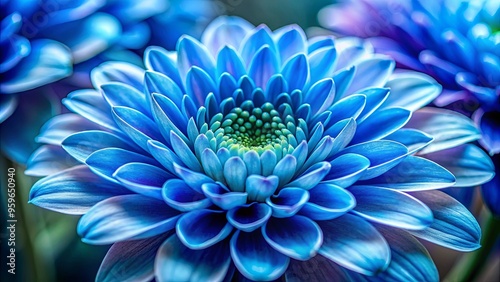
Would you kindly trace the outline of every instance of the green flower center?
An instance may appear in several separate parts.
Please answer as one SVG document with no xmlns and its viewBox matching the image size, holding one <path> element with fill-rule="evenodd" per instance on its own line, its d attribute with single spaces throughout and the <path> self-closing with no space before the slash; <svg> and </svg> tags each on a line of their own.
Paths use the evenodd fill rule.
<svg viewBox="0 0 500 282">
<path fill-rule="evenodd" d="M 233 109 L 221 119 L 220 127 L 223 131 L 222 141 L 218 147 L 225 147 L 231 151 L 238 151 L 239 155 L 252 150 L 260 154 L 267 150 L 280 151 L 286 154 L 289 148 L 289 137 L 293 137 L 292 133 L 287 127 L 287 123 L 291 123 L 295 127 L 295 121 L 291 116 L 287 116 L 284 121 L 280 114 L 271 103 L 266 103 L 259 107 L 255 107 L 251 101 L 246 101 L 239 107 Z"/>
</svg>

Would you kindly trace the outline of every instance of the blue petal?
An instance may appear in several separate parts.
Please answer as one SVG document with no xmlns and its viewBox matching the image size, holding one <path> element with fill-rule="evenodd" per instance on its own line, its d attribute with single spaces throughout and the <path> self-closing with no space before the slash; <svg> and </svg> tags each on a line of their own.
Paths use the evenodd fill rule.
<svg viewBox="0 0 500 282">
<path fill-rule="evenodd" d="M 335 85 L 333 79 L 327 78 L 314 83 L 311 87 L 307 93 L 304 97 L 304 101 L 311 105 L 311 111 L 313 116 L 319 113 L 323 112 L 331 106 L 334 100 L 335 96 Z"/>
<path fill-rule="evenodd" d="M 280 218 L 289 217 L 295 215 L 306 203 L 309 199 L 309 194 L 307 190 L 291 187 L 293 188 L 285 188 L 279 191 L 278 195 L 274 195 L 266 199 L 266 203 L 272 208 L 273 217 Z"/>
<path fill-rule="evenodd" d="M 87 120 L 76 114 L 69 113 L 67 114 L 56 115 L 46 122 L 40 130 L 40 134 L 36 138 L 36 142 L 49 144 L 56 145 L 61 145 L 62 141 L 67 137 L 75 132 L 79 132 L 91 129 L 99 129 L 99 127 L 93 123 Z"/>
<path fill-rule="evenodd" d="M 432 212 L 427 206 L 418 200 L 402 192 L 396 191 L 389 189 L 372 186 L 360 186 L 356 185 L 348 188 L 348 191 L 352 193 L 356 199 L 357 204 L 353 211 L 356 214 L 368 220 L 404 229 L 415 230 L 420 230 L 425 228 L 431 224 L 433 220 Z"/>
<path fill-rule="evenodd" d="M 174 228 L 176 222 L 179 216 L 179 212 L 171 208 L 164 202 L 140 195 L 125 195 L 112 197 L 101 202 L 92 207 L 80 220 L 78 224 L 77 231 L 85 243 L 98 244 L 108 244 L 120 241 L 148 238 L 165 232 Z"/>
<path fill-rule="evenodd" d="M 212 56 L 204 45 L 200 44 L 197 40 L 189 36 L 183 35 L 179 40 L 176 48 L 178 57 L 177 58 L 178 65 L 181 78 L 185 78 L 188 72 L 191 68 L 195 66 L 207 71 L 209 76 L 213 78 L 215 75 L 215 64 L 214 60 Z"/>
<path fill-rule="evenodd" d="M 336 87 L 336 100 L 339 99 L 344 98 L 348 95 L 345 94 L 352 94 L 350 93 L 346 93 L 347 90 L 350 86 L 354 78 L 355 72 L 356 74 L 356 70 L 355 66 L 352 66 L 348 68 L 340 71 L 336 73 L 333 77 Z"/>
<path fill-rule="evenodd" d="M 420 150 L 430 144 L 434 139 L 433 137 L 421 131 L 414 129 L 407 129 L 403 128 L 398 130 L 387 136 L 383 139 L 394 141 L 400 143 L 404 145 L 408 148 L 410 155 Z"/>
<path fill-rule="evenodd" d="M 113 107 L 112 111 L 115 121 L 122 130 L 138 145 L 142 148 L 147 151 L 148 150 L 147 143 L 150 140 L 157 140 L 162 141 L 163 139 L 161 133 L 158 131 L 157 126 L 152 120 L 142 113 L 134 109 L 126 107 Z"/>
<path fill-rule="evenodd" d="M 177 106 L 173 105 L 171 100 L 163 95 L 154 93 L 152 96 L 152 108 L 154 119 L 159 130 L 161 134 L 169 144 L 172 142 L 170 139 L 172 133 L 174 133 L 183 140 L 186 144 L 191 145 L 191 141 L 185 136 L 186 128 L 186 120 L 183 114 L 179 114 L 179 109 Z M 178 128 L 179 125 L 182 128 Z"/>
<path fill-rule="evenodd" d="M 2 95 L 0 98 L 0 124 L 4 122 L 8 117 L 10 117 L 15 110 L 18 104 L 18 101 L 15 95 Z"/>
<path fill-rule="evenodd" d="M 259 230 L 251 233 L 243 232 L 238 230 L 233 236 L 230 242 L 230 248 L 231 256 L 236 267 L 246 278 L 259 281 L 259 280 L 268 281 L 279 278 L 286 270 L 291 259 L 270 247 Z"/>
<path fill-rule="evenodd" d="M 174 163 L 173 165 L 176 173 L 179 177 L 185 181 L 187 185 L 199 193 L 202 193 L 202 185 L 206 183 L 213 183 L 214 181 L 210 178 L 208 177 L 204 174 L 192 171 L 183 167 L 178 165 L 179 164 Z"/>
<path fill-rule="evenodd" d="M 358 123 L 362 122 L 371 116 L 371 114 L 375 112 L 386 100 L 390 95 L 390 90 L 387 88 L 368 88 L 358 93 L 366 96 L 366 101 L 365 106 L 363 110 L 357 119 Z"/>
<path fill-rule="evenodd" d="M 247 170 L 248 175 L 256 174 L 260 175 L 261 173 L 261 165 L 260 158 L 258 153 L 252 150 L 253 151 L 248 151 L 243 157 Z"/>
<path fill-rule="evenodd" d="M 328 221 L 322 221 L 318 222 L 323 232 L 324 238 L 323 244 L 319 250 L 319 254 L 346 268 L 365 275 L 372 275 L 386 269 L 390 262 L 390 250 L 386 241 L 380 233 L 370 224 L 361 218 L 350 214 L 346 214 L 341 217 Z"/>
<path fill-rule="evenodd" d="M 251 232 L 264 225 L 271 216 L 272 212 L 271 208 L 268 205 L 261 203 L 254 202 L 250 204 L 237 207 L 228 211 L 227 215 L 227 219 L 233 226 L 242 231 L 247 232 Z"/>
<path fill-rule="evenodd" d="M 81 163 L 79 162 L 67 154 L 60 146 L 50 145 L 43 145 L 34 152 L 30 157 L 27 162 L 27 169 L 23 172 L 27 175 L 40 177 L 54 174 L 77 165 Z"/>
<path fill-rule="evenodd" d="M 101 93 L 94 90 L 83 89 L 85 90 L 77 90 L 70 93 L 67 97 L 62 100 L 62 102 L 70 111 L 74 112 L 94 123 L 113 131 L 120 131 L 118 128 L 111 115 L 111 109 L 109 105 L 105 100 Z"/>
<path fill-rule="evenodd" d="M 160 246 L 173 232 L 173 231 L 149 238 L 140 240 L 120 242 L 114 244 L 108 251 L 102 262 L 102 263 L 96 276 L 96 281 L 103 282 L 109 282 L 118 280 L 123 281 L 128 279 L 143 280 L 149 280 L 153 278 L 154 274 L 154 265 L 156 254 Z"/>
<path fill-rule="evenodd" d="M 410 193 L 415 197 L 420 200 L 432 210 L 434 217 L 434 221 L 427 229 L 416 231 L 410 231 L 413 235 L 420 238 L 445 247 L 460 251 L 472 251 L 478 249 L 480 245 L 481 230 L 479 225 L 473 215 L 460 203 L 451 197 L 440 191 L 422 191 Z"/>
<path fill-rule="evenodd" d="M 269 245 L 283 254 L 295 259 L 305 261 L 315 256 L 321 245 L 323 240 L 323 235 L 321 230 L 315 222 L 304 216 L 297 215 L 286 218 L 272 218 L 262 227 L 262 234 Z"/>
<path fill-rule="evenodd" d="M 233 228 L 231 224 L 227 222 L 225 212 L 203 209 L 201 210 L 196 210 L 186 213 L 177 221 L 176 230 L 177 236 L 184 245 L 193 250 L 200 250 L 205 249 L 225 239 L 231 232 Z"/>
<path fill-rule="evenodd" d="M 430 108 L 424 108 L 413 113 L 413 115 L 409 122 L 405 126 L 405 128 L 410 128 L 417 129 L 433 137 L 434 141 L 418 153 L 424 154 L 454 147 L 479 139 L 481 135 L 479 131 L 471 120 L 465 116 L 456 112 L 444 109 Z"/>
<path fill-rule="evenodd" d="M 117 169 L 113 175 L 113 177 L 119 181 L 123 186 L 136 193 L 162 200 L 162 187 L 165 182 L 173 176 L 159 167 L 143 163 L 128 163 Z"/>
<path fill-rule="evenodd" d="M 201 164 L 189 147 L 177 134 L 172 131 L 170 133 L 170 139 L 172 146 L 173 149 L 179 158 L 186 164 L 188 168 L 196 172 L 201 172 L 202 170 Z"/>
<path fill-rule="evenodd" d="M 370 162 L 370 166 L 360 179 L 369 179 L 381 175 L 401 162 L 408 153 L 407 147 L 393 141 L 381 140 L 379 141 L 372 141 L 350 146 L 341 151 L 339 154 L 343 155 L 349 153 L 353 153 L 361 155 L 367 158 Z"/>
<path fill-rule="evenodd" d="M 175 209 L 183 212 L 206 208 L 211 206 L 211 201 L 202 194 L 197 191 L 193 189 L 186 183 L 182 180 L 178 179 L 172 179 L 165 182 L 163 186 L 162 193 L 163 198 L 168 205 Z"/>
<path fill-rule="evenodd" d="M 344 269 L 330 260 L 325 258 L 320 255 L 318 255 L 306 261 L 302 261 L 292 260 L 285 274 L 285 280 L 288 282 L 315 281 L 351 281 L 351 279 Z"/>
<path fill-rule="evenodd" d="M 264 25 L 261 25 L 253 29 L 241 43 L 239 50 L 242 57 L 247 67 L 250 65 L 251 60 L 257 52 L 262 46 L 267 45 L 276 53 L 276 47 L 272 38 L 271 37 L 271 32 L 268 27 Z"/>
<path fill-rule="evenodd" d="M 322 181 L 322 183 L 335 185 L 344 188 L 349 186 L 356 182 L 362 175 L 365 170 L 370 166 L 370 162 L 367 158 L 357 154 L 345 154 L 335 159 L 330 162 L 332 168 Z"/>
<path fill-rule="evenodd" d="M 260 157 L 262 168 L 262 174 L 263 176 L 267 176 L 273 173 L 274 170 L 277 162 L 277 158 L 275 153 L 270 150 L 266 150 Z"/>
<path fill-rule="evenodd" d="M 217 74 L 220 76 L 225 73 L 229 74 L 237 80 L 242 76 L 247 74 L 243 63 L 241 58 L 234 48 L 228 46 L 224 46 L 220 51 L 217 57 Z"/>
<path fill-rule="evenodd" d="M 320 80 L 326 78 L 332 77 L 335 70 L 336 65 L 337 51 L 334 46 L 329 46 L 316 50 L 308 55 L 308 59 L 310 64 L 311 82 L 315 82 Z"/>
<path fill-rule="evenodd" d="M 466 144 L 457 147 L 428 154 L 425 155 L 425 157 L 441 165 L 452 173 L 456 179 L 455 187 L 469 187 L 479 185 L 487 182 L 493 178 L 495 174 L 495 168 L 492 161 L 486 153 L 477 146 L 470 144 Z"/>
<path fill-rule="evenodd" d="M 285 63 L 281 72 L 284 79 L 288 82 L 289 90 L 292 91 L 296 89 L 302 90 L 308 82 L 310 78 L 309 64 L 307 58 L 304 54 L 298 54 L 291 58 Z"/>
<path fill-rule="evenodd" d="M 327 162 L 319 162 L 312 166 L 308 169 L 300 176 L 296 179 L 285 186 L 290 187 L 298 187 L 307 190 L 311 189 L 316 186 L 320 182 L 321 182 L 326 175 L 327 175 L 330 170 L 331 165 Z"/>
<path fill-rule="evenodd" d="M 111 182 L 105 181 L 101 178 L 90 171 L 85 165 L 80 165 L 57 173 L 44 178 L 35 183 L 30 192 L 30 203 L 51 210 L 67 214 L 72 214 L 79 215 L 84 214 L 93 206 L 101 201 L 114 196 L 127 193 L 127 190 L 120 186 Z"/>
<path fill-rule="evenodd" d="M 122 83 L 116 82 L 112 82 L 110 83 L 102 84 L 101 87 L 103 95 L 106 100 L 111 107 L 122 106 L 132 108 L 137 110 L 143 113 L 149 114 L 149 110 L 146 103 L 146 97 L 144 93 L 131 86 Z"/>
<path fill-rule="evenodd" d="M 204 149 L 201 155 L 201 162 L 204 169 L 205 173 L 213 179 L 217 181 L 223 182 L 224 178 L 222 166 L 219 159 L 215 153 L 213 152 L 211 148 L 207 148 L 205 149 Z"/>
<path fill-rule="evenodd" d="M 308 40 L 308 44 L 307 51 L 309 54 L 312 53 L 317 50 L 324 47 L 331 47 L 335 46 L 335 37 L 331 35 L 318 35 L 320 36 L 315 36 L 309 39 Z"/>
<path fill-rule="evenodd" d="M 239 206 L 244 205 L 247 201 L 248 194 L 239 192 L 231 192 L 225 187 L 217 183 L 216 184 L 212 183 L 207 183 L 202 185 L 202 189 L 204 194 L 208 198 L 216 205 L 225 210 L 229 210 Z"/>
<path fill-rule="evenodd" d="M 228 46 L 238 49 L 241 42 L 245 37 L 254 27 L 252 24 L 240 17 L 226 16 L 220 16 L 211 22 L 206 28 L 202 36 L 202 42 L 211 52 L 214 57 L 221 48 L 221 47 Z"/>
<path fill-rule="evenodd" d="M 271 77 L 268 82 L 266 89 L 266 98 L 269 100 L 273 101 L 279 95 L 283 93 L 287 93 L 288 89 L 288 84 L 284 77 L 280 74 L 276 74 Z"/>
<path fill-rule="evenodd" d="M 335 123 L 342 120 L 349 118 L 356 119 L 360 115 L 363 110 L 366 103 L 366 95 L 351 95 L 344 98 L 339 101 L 334 103 L 329 109 L 332 113 L 330 120 L 331 123 Z"/>
<path fill-rule="evenodd" d="M 15 74 L 7 80 L 2 82 L 2 93 L 14 93 L 29 90 L 58 80 L 70 75 L 72 71 L 72 62 L 71 55 L 67 47 L 60 43 L 55 41 L 45 39 L 31 40 L 31 51 L 28 56 L 22 59 L 13 69 L 9 70 L 9 74 Z"/>
<path fill-rule="evenodd" d="M 231 264 L 231 259 L 227 242 L 223 242 L 202 250 L 191 250 L 183 244 L 177 235 L 173 235 L 163 243 L 157 253 L 155 263 L 155 278 L 159 281 L 222 281 L 226 275 Z"/>
<path fill-rule="evenodd" d="M 279 178 L 279 186 L 281 187 L 288 183 L 293 177 L 295 175 L 297 167 L 297 162 L 296 158 L 292 155 L 287 155 L 277 163 L 275 167 L 274 166 L 273 174 Z"/>
<path fill-rule="evenodd" d="M 229 187 L 231 191 L 238 192 L 245 192 L 245 182 L 247 178 L 247 170 L 245 164 L 241 158 L 237 157 L 230 157 L 224 165 L 224 176 Z"/>
<path fill-rule="evenodd" d="M 270 196 L 275 192 L 278 187 L 278 181 L 279 181 L 278 177 L 274 175 L 265 177 L 258 175 L 251 175 L 246 178 L 246 187 L 245 189 L 248 194 L 248 199 L 251 201 L 263 202 Z"/>
<path fill-rule="evenodd" d="M 264 89 L 264 91 L 268 81 L 278 70 L 278 64 L 276 56 L 270 48 L 265 44 L 261 49 L 259 49 L 255 55 L 250 63 L 249 70 L 249 75 L 254 81 L 256 86 Z"/>
<path fill-rule="evenodd" d="M 393 168 L 389 170 L 382 175 L 368 180 L 362 183 L 367 183 L 371 185 L 385 187 L 403 191 L 412 191 L 429 190 L 450 187 L 455 183 L 455 176 L 446 169 L 439 165 L 433 162 L 423 158 L 414 156 L 407 156 L 406 158 Z"/>
<path fill-rule="evenodd" d="M 487 112 L 479 116 L 479 110 L 474 114 L 477 125 L 478 123 L 482 132 L 482 138 L 479 142 L 486 148 L 491 155 L 500 153 L 500 133 L 499 112 Z"/>
<path fill-rule="evenodd" d="M 482 194 L 482 198 L 485 203 L 492 213 L 497 216 L 500 216 L 500 165 L 498 161 L 500 155 L 496 155 L 494 158 L 498 159 L 495 161 L 496 167 L 496 174 L 494 178 L 490 181 L 482 185 L 481 190 Z"/>
<path fill-rule="evenodd" d="M 154 140 L 150 140 L 147 144 L 148 144 L 148 150 L 155 159 L 166 168 L 167 168 L 170 173 L 177 174 L 174 167 L 174 163 L 184 167 L 184 164 L 172 150 L 167 147 L 162 143 Z"/>
<path fill-rule="evenodd" d="M 333 144 L 329 157 L 333 156 L 348 145 L 352 139 L 356 131 L 356 127 L 357 125 L 354 119 L 350 118 L 336 123 L 332 126 L 326 129 L 324 134 L 327 134 L 334 137 Z"/>
<path fill-rule="evenodd" d="M 97 151 L 91 154 L 85 161 L 85 162 L 93 172 L 109 180 L 116 182 L 116 181 L 113 177 L 114 172 L 120 167 L 125 164 L 133 162 L 138 162 L 150 164 L 157 165 L 157 162 L 153 159 L 144 155 L 122 149 L 118 148 L 106 148 Z"/>
<path fill-rule="evenodd" d="M 195 66 L 190 69 L 187 73 L 186 82 L 186 90 L 188 95 L 196 102 L 198 106 L 204 105 L 205 100 L 209 93 L 218 93 L 216 85 L 214 81 L 205 70 Z"/>
<path fill-rule="evenodd" d="M 383 110 L 379 110 L 375 112 L 362 122 L 358 124 L 357 128 L 356 133 L 351 143 L 359 143 L 374 140 L 380 139 L 392 133 L 400 128 L 407 123 L 411 116 L 411 112 L 402 108 L 391 108 Z"/>
<path fill-rule="evenodd" d="M 301 28 L 297 25 L 289 25 L 274 31 L 275 35 L 279 36 L 279 39 L 277 39 L 277 47 L 280 53 L 281 62 L 285 62 L 289 58 L 293 56 L 298 53 L 306 53 L 306 36 Z"/>
<path fill-rule="evenodd" d="M 158 93 L 163 95 L 167 97 L 172 101 L 173 101 L 178 108 L 182 107 L 182 103 L 183 93 L 181 89 L 182 85 L 179 85 L 169 77 L 160 73 L 153 71 L 146 71 L 144 78 L 144 85 L 146 89 L 147 93 Z"/>
<path fill-rule="evenodd" d="M 167 77 L 171 79 L 178 87 L 182 87 L 183 84 L 178 71 L 176 61 L 169 57 L 169 53 L 164 49 L 160 47 L 154 46 L 149 46 L 144 53 L 144 63 L 147 69 L 163 74 Z M 170 95 L 170 93 L 162 93 L 166 95 Z"/>
<path fill-rule="evenodd" d="M 91 73 L 91 78 L 94 88 L 99 89 L 101 85 L 106 83 L 113 82 L 121 82 L 125 84 L 130 85 L 139 90 L 143 90 L 143 82 L 145 73 L 144 69 L 129 63 L 123 62 L 112 62 L 106 62 L 93 69 Z"/>
<path fill-rule="evenodd" d="M 334 185 L 326 184 L 320 184 L 308 191 L 310 196 L 309 200 L 299 212 L 299 214 L 304 215 L 314 220 L 329 220 L 341 216 L 354 208 L 356 204 L 356 201 L 354 197 L 349 191 Z"/>
<path fill-rule="evenodd" d="M 395 64 L 393 60 L 383 56 L 374 56 L 369 59 L 363 60 L 358 64 L 356 66 L 356 71 L 352 82 L 346 93 L 351 94 L 363 89 L 367 87 L 383 87 L 394 70 Z"/>
<path fill-rule="evenodd" d="M 390 246 L 391 252 L 391 262 L 386 270 L 374 276 L 375 280 L 380 281 L 439 281 L 439 273 L 431 257 L 425 247 L 412 236 L 403 230 L 377 225 L 377 229 L 384 237 Z"/>
<path fill-rule="evenodd" d="M 111 147 L 119 148 L 131 151 L 135 150 L 130 146 L 128 142 L 122 138 L 114 134 L 108 132 L 96 130 L 91 130 L 89 131 L 83 131 L 72 134 L 65 138 L 62 143 L 62 147 L 66 152 L 77 160 L 83 162 L 93 153 L 98 150 Z"/>
<path fill-rule="evenodd" d="M 441 92 L 442 87 L 431 77 L 421 73 L 413 72 L 404 72 L 400 73 L 394 74 L 385 86 L 390 88 L 391 93 L 382 107 L 401 107 L 413 112 L 432 102 Z"/>
</svg>

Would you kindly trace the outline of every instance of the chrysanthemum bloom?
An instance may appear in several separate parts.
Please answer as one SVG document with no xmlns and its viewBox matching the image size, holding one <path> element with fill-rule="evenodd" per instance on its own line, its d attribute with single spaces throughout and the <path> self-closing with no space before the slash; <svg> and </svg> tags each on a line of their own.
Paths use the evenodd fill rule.
<svg viewBox="0 0 500 282">
<path fill-rule="evenodd" d="M 363 0 L 357 1 L 348 0 L 326 8 L 320 14 L 320 22 L 326 27 L 343 34 L 369 38 L 376 51 L 389 55 L 395 59 L 399 67 L 420 71 L 430 75 L 443 85 L 443 93 L 433 102 L 436 106 L 449 108 L 472 116 L 482 132 L 480 142 L 491 155 L 499 154 L 500 148 L 500 1 L 492 0 L 445 0 L 433 1 L 411 0 L 403 1 Z M 494 212 L 500 205 L 500 187 L 497 179 L 484 185 L 482 190 L 487 204 Z M 500 163 L 495 163 L 499 175 Z"/>
<path fill-rule="evenodd" d="M 340 281 L 373 276 L 383 279 L 438 281 L 438 273 L 426 250 L 415 237 L 457 250 L 470 251 L 479 247 L 480 229 L 473 216 L 457 201 L 436 189 L 456 185 L 485 182 L 493 176 L 491 160 L 475 145 L 457 146 L 468 142 L 470 132 L 477 132 L 472 121 L 463 116 L 434 109 L 415 111 L 436 97 L 441 88 L 430 77 L 415 72 L 393 73 L 395 62 L 385 56 L 373 55 L 371 47 L 359 39 L 307 38 L 298 26 L 287 26 L 273 32 L 263 25 L 256 27 L 239 18 L 222 17 L 214 21 L 204 33 L 201 42 L 187 36 L 180 39 L 175 53 L 151 46 L 145 53 L 146 70 L 119 62 L 105 63 L 92 72 L 95 89 L 71 92 L 63 102 L 73 113 L 57 116 L 45 126 L 41 136 L 48 144 L 32 156 L 28 172 L 33 175 L 50 175 L 35 184 L 30 195 L 31 203 L 58 212 L 81 215 L 78 232 L 84 242 L 92 244 L 113 244 L 96 276 L 98 281 L 146 280 L 171 281 L 273 280 L 283 277 L 290 281 Z M 433 161 L 453 164 L 455 175 Z M 448 147 L 457 151 L 443 153 Z"/>
<path fill-rule="evenodd" d="M 142 65 L 142 59 L 132 51 L 144 47 L 149 40 L 156 35 L 156 29 L 150 30 L 150 25 L 162 30 L 162 42 L 172 41 L 174 45 L 178 37 L 177 30 L 185 31 L 199 23 L 192 19 L 191 8 L 160 0 L 133 1 L 129 0 L 97 0 L 69 1 L 65 0 L 23 1 L 6 0 L 1 2 L 2 18 L 2 34 L 0 41 L 2 56 L 0 64 L 0 71 L 2 75 L 0 101 L 1 145 L 2 153 L 14 161 L 23 164 L 36 147 L 33 140 L 43 123 L 60 110 L 60 105 L 57 101 L 68 93 L 68 88 L 90 87 L 89 74 L 94 67 L 107 60 L 124 60 Z M 170 28 L 165 21 L 182 21 L 183 28 L 177 27 L 175 32 L 165 32 L 165 28 Z M 215 12 L 207 10 L 208 4 L 203 1 L 204 9 L 198 14 L 211 15 Z M 199 4 L 202 0 L 190 1 L 194 5 Z M 160 13 L 161 19 L 150 18 Z M 52 83 L 69 76 L 67 80 Z"/>
</svg>

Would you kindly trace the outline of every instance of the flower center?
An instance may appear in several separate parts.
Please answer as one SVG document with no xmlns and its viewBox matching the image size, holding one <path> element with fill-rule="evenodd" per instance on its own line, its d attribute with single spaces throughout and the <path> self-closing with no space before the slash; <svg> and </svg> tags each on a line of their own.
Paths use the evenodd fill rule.
<svg viewBox="0 0 500 282">
<path fill-rule="evenodd" d="M 252 101 L 244 101 L 241 106 L 234 108 L 221 119 L 220 128 L 224 133 L 219 147 L 224 147 L 231 151 L 238 151 L 239 155 L 252 150 L 260 154 L 267 150 L 280 151 L 287 150 L 289 146 L 288 138 L 293 135 L 285 123 L 280 113 L 274 108 L 273 104 L 267 102 L 259 107 L 255 107 Z M 287 116 L 286 121 L 295 124 L 294 120 L 291 116 Z"/>
</svg>

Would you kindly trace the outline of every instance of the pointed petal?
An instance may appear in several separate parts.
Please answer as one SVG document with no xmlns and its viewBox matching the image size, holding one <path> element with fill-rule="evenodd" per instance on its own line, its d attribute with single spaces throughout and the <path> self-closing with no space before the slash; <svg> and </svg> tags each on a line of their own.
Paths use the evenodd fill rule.
<svg viewBox="0 0 500 282">
<path fill-rule="evenodd" d="M 129 195 L 117 196 L 105 200 L 92 207 L 79 221 L 77 231 L 84 242 L 95 244 L 106 244 L 133 239 L 142 239 L 163 233 L 175 227 L 175 223 L 179 216 L 179 212 L 171 208 L 162 201 L 136 194 Z"/>
<path fill-rule="evenodd" d="M 427 229 L 416 231 L 410 231 L 413 235 L 420 238 L 451 249 L 462 251 L 473 251 L 480 247 L 481 230 L 474 216 L 460 203 L 451 197 L 440 191 L 418 191 L 410 194 L 420 200 L 432 210 L 434 217 L 434 221 Z"/>
<path fill-rule="evenodd" d="M 40 177 L 43 176 L 51 175 L 80 164 L 79 162 L 67 154 L 60 146 L 50 145 L 43 145 L 34 152 L 30 157 L 27 162 L 27 169 L 23 172 L 27 175 Z"/>
<path fill-rule="evenodd" d="M 495 168 L 492 161 L 486 153 L 477 146 L 470 144 L 466 144 L 457 147 L 427 154 L 426 153 L 425 157 L 441 165 L 452 173 L 456 178 L 455 187 L 469 187 L 479 185 L 489 181 L 495 176 Z"/>
<path fill-rule="evenodd" d="M 399 228 L 413 230 L 420 230 L 425 228 L 431 224 L 433 220 L 432 212 L 426 205 L 413 197 L 401 192 L 379 187 L 371 186 L 360 186 L 356 185 L 348 188 L 348 191 L 352 193 L 356 199 L 357 204 L 353 211 L 356 214 L 368 220 Z"/>
<path fill-rule="evenodd" d="M 400 128 L 407 123 L 411 116 L 411 112 L 405 109 L 401 108 L 391 108 L 383 110 L 379 110 L 375 112 L 362 122 L 358 124 L 357 128 L 356 133 L 352 141 L 353 144 L 374 140 L 380 139 L 392 133 Z"/>
<path fill-rule="evenodd" d="M 409 122 L 405 126 L 405 128 L 413 128 L 424 132 L 434 138 L 434 141 L 420 152 L 418 154 L 424 154 L 434 152 L 453 147 L 479 139 L 481 135 L 479 131 L 470 119 L 463 115 L 446 109 L 428 108 L 423 108 L 413 113 L 413 115 Z"/>
<path fill-rule="evenodd" d="M 319 225 L 323 232 L 324 238 L 323 244 L 319 251 L 319 254 L 346 268 L 365 275 L 372 275 L 386 269 L 390 262 L 390 251 L 389 246 L 386 241 L 378 231 L 370 224 L 361 218 L 350 214 L 346 214 L 341 217 L 331 220 L 318 222 Z"/>
<path fill-rule="evenodd" d="M 136 193 L 162 200 L 162 187 L 165 182 L 173 176 L 157 166 L 135 162 L 126 164 L 118 168 L 113 175 L 123 186 Z"/>
<path fill-rule="evenodd" d="M 30 203 L 51 210 L 62 213 L 79 215 L 84 214 L 93 206 L 101 201 L 111 197 L 127 193 L 128 191 L 121 186 L 108 181 L 103 181 L 103 179 L 93 173 L 84 165 L 80 165 L 60 172 L 41 179 L 34 184 L 30 192 Z"/>
<path fill-rule="evenodd" d="M 371 185 L 385 187 L 403 191 L 415 191 L 436 189 L 450 187 L 455 183 L 455 176 L 448 170 L 432 161 L 420 157 L 408 156 L 406 158 L 393 168 L 381 175 L 363 182 Z"/>
<path fill-rule="evenodd" d="M 307 190 L 311 189 L 317 185 L 317 184 L 323 180 L 330 170 L 331 165 L 327 162 L 320 162 L 312 166 L 296 179 L 285 186 L 288 187 L 298 187 Z"/>
<path fill-rule="evenodd" d="M 339 156 L 330 162 L 331 166 L 330 172 L 326 175 L 322 182 L 322 183 L 335 185 L 344 188 L 349 186 L 356 182 L 362 175 L 365 170 L 370 166 L 370 161 L 366 157 L 356 154 L 347 154 Z"/>
<path fill-rule="evenodd" d="M 425 74 L 411 71 L 412 72 L 403 72 L 395 74 L 388 81 L 385 86 L 390 88 L 391 93 L 382 108 L 393 107 L 401 107 L 413 112 L 425 106 L 434 100 L 441 92 L 442 88 L 440 84 L 436 82 L 433 78 Z"/>
<path fill-rule="evenodd" d="M 152 237 L 140 240 L 128 241 L 115 243 L 108 251 L 100 267 L 96 277 L 96 281 L 103 282 L 109 282 L 118 280 L 123 281 L 131 279 L 140 280 L 148 280 L 153 278 L 154 274 L 154 267 L 155 257 L 160 245 L 174 232 L 172 231 Z"/>
<path fill-rule="evenodd" d="M 383 139 L 388 140 L 395 141 L 404 145 L 408 148 L 410 155 L 420 150 L 430 144 L 434 139 L 433 137 L 419 130 L 413 129 L 408 129 L 404 128 L 398 130 L 387 136 Z"/>
</svg>

